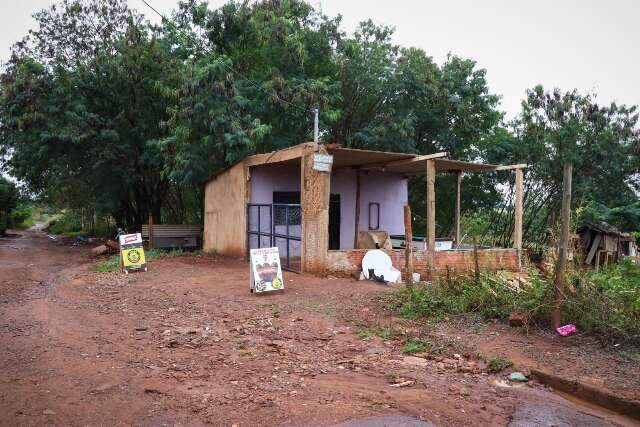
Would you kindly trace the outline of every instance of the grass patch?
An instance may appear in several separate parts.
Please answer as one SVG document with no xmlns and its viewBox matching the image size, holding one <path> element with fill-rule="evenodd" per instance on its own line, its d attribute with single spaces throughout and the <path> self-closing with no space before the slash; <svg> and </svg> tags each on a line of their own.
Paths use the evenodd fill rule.
<svg viewBox="0 0 640 427">
<path fill-rule="evenodd" d="M 172 258 L 177 257 L 198 255 L 203 253 L 201 250 L 197 251 L 185 251 L 181 249 L 173 249 L 168 251 L 160 249 L 153 249 L 145 252 L 145 257 L 147 261 L 153 259 Z M 119 255 L 114 255 L 109 258 L 101 261 L 97 263 L 96 270 L 101 273 L 104 273 L 118 271 L 120 267 L 119 259 Z"/>
<path fill-rule="evenodd" d="M 498 373 L 509 367 L 510 367 L 514 364 L 510 360 L 497 356 L 499 357 L 491 357 L 487 362 L 486 371 L 490 373 Z"/>
<path fill-rule="evenodd" d="M 309 311 L 325 315 L 326 316 L 332 318 L 336 317 L 337 313 L 337 308 L 331 305 L 326 305 L 316 303 L 305 305 L 305 309 Z"/>
<path fill-rule="evenodd" d="M 402 352 L 409 354 L 426 352 L 428 349 L 428 345 L 424 342 L 418 339 L 408 339 L 404 344 L 402 348 Z"/>
<path fill-rule="evenodd" d="M 362 328 L 356 331 L 356 336 L 364 340 L 366 340 L 372 337 L 373 336 L 373 332 L 370 329 L 366 328 Z"/>
<path fill-rule="evenodd" d="M 629 361 L 633 362 L 637 364 L 640 364 L 640 349 L 636 348 L 634 349 L 628 349 L 621 352 L 622 356 Z"/>
<path fill-rule="evenodd" d="M 378 331 L 377 335 L 381 338 L 385 340 L 387 340 L 392 339 L 401 335 L 402 335 L 402 332 L 397 330 L 390 326 L 384 326 Z"/>
<path fill-rule="evenodd" d="M 119 270 L 120 263 L 120 259 L 119 255 L 114 255 L 109 258 L 105 260 L 99 261 L 96 268 L 98 272 L 103 273 L 114 272 Z"/>
</svg>

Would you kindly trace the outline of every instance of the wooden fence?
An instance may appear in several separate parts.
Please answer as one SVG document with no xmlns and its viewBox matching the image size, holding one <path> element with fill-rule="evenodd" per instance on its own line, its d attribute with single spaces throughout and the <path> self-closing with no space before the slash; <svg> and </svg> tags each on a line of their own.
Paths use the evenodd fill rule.
<svg viewBox="0 0 640 427">
<path fill-rule="evenodd" d="M 142 224 L 142 235 L 143 239 L 148 239 L 149 244 L 149 248 L 197 248 L 201 246 L 201 240 L 202 231 L 201 226 L 197 225 L 181 224 Z"/>
</svg>

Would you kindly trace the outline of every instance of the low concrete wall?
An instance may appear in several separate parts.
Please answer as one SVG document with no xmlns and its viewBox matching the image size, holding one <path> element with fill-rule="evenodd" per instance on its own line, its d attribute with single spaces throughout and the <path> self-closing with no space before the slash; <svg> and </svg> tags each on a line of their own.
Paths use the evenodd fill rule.
<svg viewBox="0 0 640 427">
<path fill-rule="evenodd" d="M 499 270 L 518 271 L 518 254 L 516 249 L 500 249 L 496 248 L 478 250 L 478 261 L 481 271 L 494 271 Z M 473 251 L 452 251 L 438 251 L 435 255 L 435 266 L 436 274 L 445 274 L 447 270 L 462 272 L 474 272 L 475 264 Z M 355 250 L 334 250 L 328 251 L 327 262 L 327 272 L 333 272 L 354 273 L 360 271 L 362 259 L 368 250 L 363 249 Z M 414 271 L 426 275 L 428 264 L 427 251 L 417 251 L 413 253 L 414 259 Z M 404 271 L 405 263 L 405 255 L 404 250 L 393 249 L 384 251 L 391 257 L 393 266 Z"/>
</svg>

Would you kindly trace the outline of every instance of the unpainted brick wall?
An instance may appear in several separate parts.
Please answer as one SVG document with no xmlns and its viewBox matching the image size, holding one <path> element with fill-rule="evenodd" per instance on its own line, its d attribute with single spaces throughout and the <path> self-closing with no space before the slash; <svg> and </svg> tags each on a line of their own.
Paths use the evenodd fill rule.
<svg viewBox="0 0 640 427">
<path fill-rule="evenodd" d="M 481 271 L 492 271 L 499 270 L 518 271 L 518 254 L 516 249 L 484 249 L 478 251 L 478 263 Z M 441 275 L 446 274 L 448 268 L 450 272 L 473 272 L 475 268 L 474 256 L 473 251 L 440 251 L 435 253 L 435 273 Z M 328 251 L 327 262 L 327 271 L 333 272 L 354 273 L 361 270 L 362 259 L 368 250 L 362 249 L 354 250 Z M 414 265 L 414 271 L 426 275 L 428 268 L 428 259 L 426 251 L 418 251 L 413 253 Z M 405 255 L 404 250 L 384 250 L 391 258 L 393 266 L 403 271 L 405 267 Z"/>
</svg>

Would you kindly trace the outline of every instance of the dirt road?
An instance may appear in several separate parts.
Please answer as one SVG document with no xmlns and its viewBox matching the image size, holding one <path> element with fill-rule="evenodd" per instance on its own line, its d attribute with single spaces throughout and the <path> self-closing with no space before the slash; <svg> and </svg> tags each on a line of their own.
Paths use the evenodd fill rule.
<svg viewBox="0 0 640 427">
<path fill-rule="evenodd" d="M 462 355 L 456 361 L 458 369 L 441 369 L 448 360 L 429 360 L 403 356 L 397 344 L 360 333 L 360 322 L 370 314 L 369 300 L 386 289 L 376 284 L 291 274 L 285 275 L 286 293 L 259 297 L 248 293 L 248 267 L 243 261 L 205 255 L 154 260 L 146 274 L 95 273 L 87 249 L 58 245 L 41 232 L 33 231 L 12 239 L 0 239 L 0 425 L 137 425 L 306 426 L 443 425 L 616 425 L 632 425 L 630 421 L 602 411 L 578 406 L 539 386 L 501 387 L 498 377 L 487 375 Z"/>
</svg>

